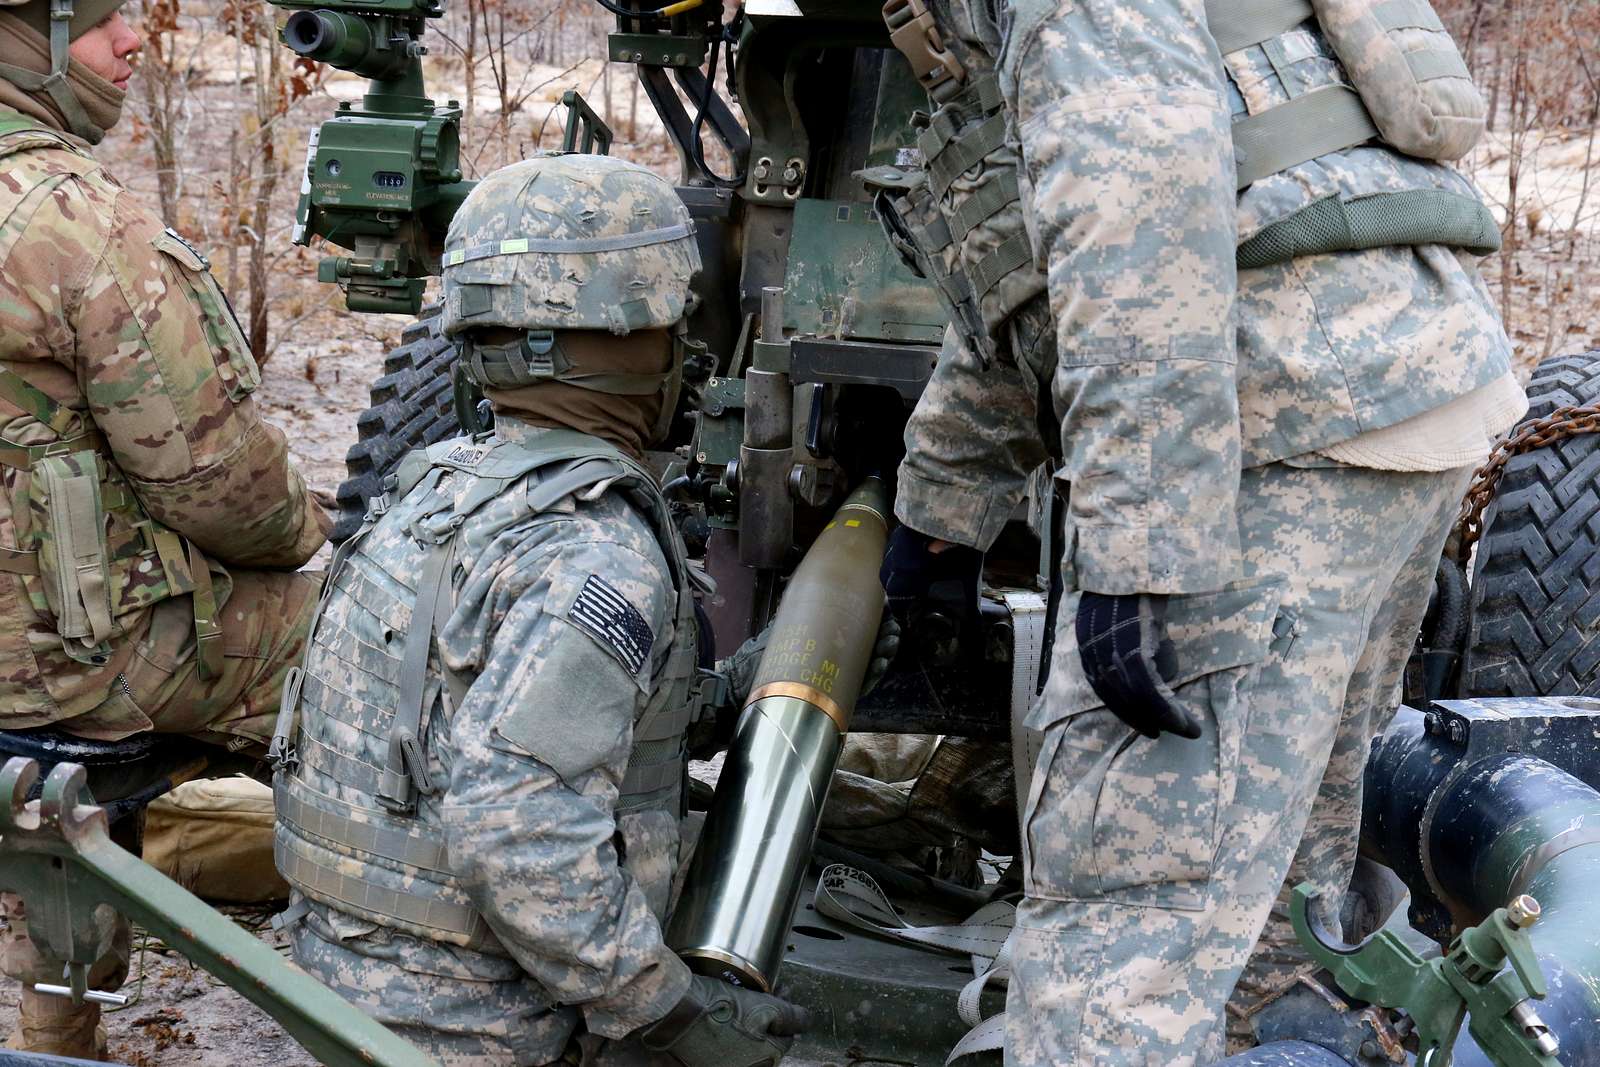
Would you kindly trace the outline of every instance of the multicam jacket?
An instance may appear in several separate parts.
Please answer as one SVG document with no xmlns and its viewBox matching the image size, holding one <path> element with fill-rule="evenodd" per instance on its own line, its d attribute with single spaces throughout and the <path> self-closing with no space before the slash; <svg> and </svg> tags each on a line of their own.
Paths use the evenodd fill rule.
<svg viewBox="0 0 1600 1067">
<path fill-rule="evenodd" d="M 288 458 L 283 434 L 262 420 L 251 394 L 260 380 L 256 364 L 204 257 L 133 198 L 76 141 L 0 109 L 0 709 L 0 726 L 24 728 L 78 718 L 72 729 L 87 736 L 119 737 L 151 725 L 139 709 L 115 698 L 152 606 L 170 597 L 193 595 L 201 675 L 218 664 L 217 610 L 232 588 L 224 567 L 293 568 L 308 560 L 325 540 L 325 518 Z"/>
</svg>

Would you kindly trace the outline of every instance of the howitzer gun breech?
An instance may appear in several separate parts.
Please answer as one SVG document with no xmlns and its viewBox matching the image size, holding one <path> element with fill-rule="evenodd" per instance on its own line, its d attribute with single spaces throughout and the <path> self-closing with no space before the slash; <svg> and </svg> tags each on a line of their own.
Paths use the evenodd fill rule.
<svg viewBox="0 0 1600 1067">
<path fill-rule="evenodd" d="M 764 991 L 773 987 L 828 789 L 870 657 L 885 603 L 878 576 L 886 541 L 887 492 L 881 480 L 870 478 L 849 497 L 808 551 L 789 583 L 772 626 L 772 633 L 735 732 L 679 904 L 670 925 L 668 941 L 696 971 Z"/>
</svg>

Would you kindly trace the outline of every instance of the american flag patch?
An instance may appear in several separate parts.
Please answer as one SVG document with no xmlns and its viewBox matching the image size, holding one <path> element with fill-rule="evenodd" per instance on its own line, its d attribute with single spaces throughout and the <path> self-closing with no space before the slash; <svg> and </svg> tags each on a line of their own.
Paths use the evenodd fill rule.
<svg viewBox="0 0 1600 1067">
<path fill-rule="evenodd" d="M 590 574 L 568 612 L 568 619 L 612 649 L 630 673 L 638 674 L 653 647 L 654 634 L 644 617 L 621 593 L 597 575 Z"/>
</svg>

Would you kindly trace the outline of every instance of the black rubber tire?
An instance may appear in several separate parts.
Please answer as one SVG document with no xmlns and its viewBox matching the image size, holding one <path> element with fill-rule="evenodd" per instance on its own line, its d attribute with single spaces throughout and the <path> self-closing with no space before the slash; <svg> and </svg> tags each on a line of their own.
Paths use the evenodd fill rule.
<svg viewBox="0 0 1600 1067">
<path fill-rule="evenodd" d="M 1472 586 L 1472 614 L 1461 678 L 1463 696 L 1595 695 L 1600 692 L 1600 434 L 1580 434 L 1510 459 L 1497 495 L 1486 514 L 1485 534 L 1479 543 Z M 1600 350 L 1580 355 L 1552 357 L 1539 365 L 1527 387 L 1531 405 L 1525 423 L 1566 405 L 1591 402 L 1600 396 Z"/>
<path fill-rule="evenodd" d="M 336 544 L 349 538 L 360 525 L 370 499 L 382 492 L 383 480 L 409 451 L 459 434 L 459 424 L 454 411 L 451 372 L 455 346 L 441 335 L 437 305 L 432 305 L 402 333 L 401 344 L 386 355 L 382 374 L 370 387 L 370 406 L 357 421 L 358 440 L 346 454 L 347 477 L 337 489 L 338 516 L 331 538 Z"/>
</svg>

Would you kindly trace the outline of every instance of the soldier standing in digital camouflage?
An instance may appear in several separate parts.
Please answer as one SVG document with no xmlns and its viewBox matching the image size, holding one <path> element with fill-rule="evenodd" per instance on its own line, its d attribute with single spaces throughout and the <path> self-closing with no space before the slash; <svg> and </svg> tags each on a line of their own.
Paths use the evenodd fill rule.
<svg viewBox="0 0 1600 1067">
<path fill-rule="evenodd" d="M 751 1067 L 778 1061 L 804 1017 L 783 1000 L 694 975 L 662 941 L 680 850 L 688 730 L 721 691 L 748 689 L 755 641 L 716 672 L 699 671 L 694 605 L 684 550 L 643 452 L 668 429 L 682 369 L 682 326 L 699 257 L 688 214 L 668 182 L 635 165 L 603 156 L 567 155 L 531 159 L 490 174 L 466 199 L 449 228 L 443 263 L 443 330 L 459 343 L 462 371 L 494 404 L 493 434 L 450 441 L 410 456 L 354 538 L 336 556 L 301 678 L 291 681 L 276 739 L 277 865 L 296 891 L 286 918 L 299 965 L 446 1065 L 585 1063 Z"/>
<path fill-rule="evenodd" d="M 259 378 L 250 350 L 203 257 L 124 191 L 88 151 L 118 119 L 139 38 L 124 21 L 119 0 L 0 0 L 0 542 L 0 730 L 50 728 L 87 739 L 116 740 L 145 730 L 186 734 L 234 748 L 261 748 L 270 734 L 283 678 L 300 655 L 316 599 L 314 581 L 291 572 L 323 545 L 327 522 L 289 461 L 282 434 L 262 421 L 251 394 Z M 60 983 L 62 964 L 41 956 L 30 942 L 19 897 L 1 896 L 0 970 L 24 982 L 13 1049 L 94 1058 L 104 1050 L 98 1005 L 37 994 L 32 982 Z M 91 988 L 115 990 L 126 976 L 128 932 L 121 922 L 113 951 L 90 970 Z"/>
<path fill-rule="evenodd" d="M 1308 969 L 1287 922 L 1285 881 L 1314 885 L 1323 922 L 1334 927 L 1355 859 L 1362 773 L 1370 738 L 1387 723 L 1467 475 L 1527 406 L 1473 258 L 1498 246 L 1498 228 L 1469 183 L 1445 163 L 1466 153 L 1482 129 L 1484 108 L 1456 49 L 1426 0 L 1289 0 L 1268 4 L 1159 0 L 891 0 L 885 17 L 934 104 L 921 134 L 922 172 L 874 174 L 893 238 L 948 298 L 953 321 L 938 368 L 910 423 L 884 580 L 892 598 L 917 599 L 934 580 L 971 573 L 1014 509 L 1030 471 L 1043 462 L 1056 477 L 1061 594 L 1051 673 L 1025 724 L 1041 745 L 1024 814 L 1025 892 L 1013 938 L 1005 1061 L 1018 1064 L 1187 1065 L 1219 1059 L 1226 1035 L 1248 1040 L 1251 1012 Z"/>
</svg>

